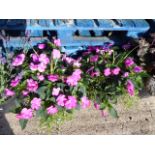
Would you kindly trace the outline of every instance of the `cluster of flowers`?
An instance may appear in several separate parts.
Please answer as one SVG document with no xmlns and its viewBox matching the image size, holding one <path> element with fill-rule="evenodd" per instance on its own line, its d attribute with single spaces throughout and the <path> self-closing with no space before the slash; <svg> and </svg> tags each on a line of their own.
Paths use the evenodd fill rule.
<svg viewBox="0 0 155 155">
<path fill-rule="evenodd" d="M 5 96 L 8 97 L 16 96 L 16 98 L 30 98 L 28 105 L 23 105 L 21 100 L 20 111 L 16 114 L 17 119 L 22 120 L 29 120 L 34 116 L 34 112 L 42 109 L 50 117 L 59 113 L 62 109 L 67 111 L 75 109 L 80 106 L 83 110 L 84 109 L 90 106 L 91 102 L 86 95 L 82 94 L 82 96 L 78 96 L 78 89 L 75 89 L 74 94 L 73 93 L 74 88 L 77 87 L 82 78 L 82 70 L 80 69 L 81 63 L 80 64 L 81 59 L 74 59 L 66 55 L 61 53 L 59 48 L 60 44 L 61 46 L 59 38 L 53 42 L 57 47 L 51 49 L 45 54 L 44 49 L 48 46 L 44 44 L 39 44 L 35 52 L 31 53 L 28 59 L 28 53 L 19 53 L 12 59 L 12 65 L 16 71 L 16 69 L 20 69 L 21 73 L 17 74 L 10 80 L 9 87 L 5 89 Z M 48 97 L 44 98 L 38 93 L 40 88 L 45 84 L 50 93 Z M 60 87 L 60 83 L 64 85 L 64 87 Z M 22 73 L 24 69 L 25 74 Z M 40 51 L 42 52 L 37 52 L 37 50 Z M 56 66 L 53 68 L 51 67 Z M 48 82 L 48 84 L 45 83 Z M 69 89 L 72 88 L 72 90 Z"/>
<path fill-rule="evenodd" d="M 19 98 L 21 104 L 17 108 L 17 113 L 16 117 L 20 120 L 28 120 L 33 117 L 35 112 L 41 110 L 45 112 L 48 117 L 52 117 L 54 115 L 58 115 L 63 111 L 70 112 L 79 107 L 83 109 L 90 107 L 92 103 L 96 109 L 101 111 L 102 116 L 107 116 L 107 106 L 109 109 L 112 107 L 110 103 L 118 94 L 123 96 L 124 90 L 131 96 L 135 96 L 135 89 L 138 90 L 139 88 L 135 87 L 137 77 L 141 77 L 143 72 L 142 67 L 136 65 L 132 57 L 125 56 L 122 60 L 122 56 L 114 52 L 117 52 L 108 47 L 91 47 L 81 55 L 83 56 L 75 59 L 66 55 L 65 53 L 61 53 L 60 50 L 61 43 L 59 39 L 56 40 L 54 40 L 54 44 L 51 46 L 47 46 L 50 44 L 39 44 L 35 50 L 26 53 L 22 52 L 15 55 L 12 60 L 12 66 L 15 71 L 15 76 L 14 74 L 9 83 L 9 87 L 5 89 L 5 96 L 8 97 L 16 96 L 17 100 Z M 28 98 L 29 100 L 27 104 L 23 104 L 23 98 Z M 44 93 L 42 91 L 45 86 Z M 133 83 L 133 79 L 135 80 Z M 80 91 L 85 90 L 87 91 Z"/>
<path fill-rule="evenodd" d="M 89 50 L 84 53 L 83 54 L 83 58 L 81 63 L 83 64 L 82 69 L 84 72 L 85 70 L 87 74 L 85 74 L 83 78 L 87 78 L 88 83 L 86 84 L 88 89 L 86 90 L 89 94 L 90 98 L 94 104 L 94 105 L 97 110 L 101 110 L 101 114 L 105 116 L 107 115 L 107 111 L 111 109 L 111 103 L 114 98 L 118 99 L 117 98 L 118 95 L 123 95 L 124 93 L 128 93 L 131 97 L 135 95 L 135 91 L 139 91 L 142 87 L 134 86 L 138 83 L 143 83 L 140 77 L 142 77 L 145 72 L 144 71 L 141 66 L 136 65 L 133 58 L 129 56 L 127 50 L 126 52 L 125 50 L 126 54 L 123 58 L 124 53 L 119 54 L 115 52 L 118 52 L 113 50 L 109 47 L 92 47 L 94 48 L 89 48 Z M 96 103 L 96 100 L 100 100 L 98 101 L 102 103 Z"/>
</svg>

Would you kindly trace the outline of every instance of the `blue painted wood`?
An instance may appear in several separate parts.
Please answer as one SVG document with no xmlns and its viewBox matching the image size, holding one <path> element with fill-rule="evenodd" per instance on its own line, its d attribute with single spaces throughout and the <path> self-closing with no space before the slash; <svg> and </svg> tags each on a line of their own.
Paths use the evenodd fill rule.
<svg viewBox="0 0 155 155">
<path fill-rule="evenodd" d="M 0 29 L 9 30 L 16 30 L 20 31 L 21 30 L 26 32 L 30 32 L 29 36 L 33 39 L 32 44 L 34 45 L 38 43 L 36 42 L 41 42 L 43 37 L 46 37 L 44 36 L 44 32 L 45 30 L 47 34 L 51 34 L 50 31 L 55 31 L 57 34 L 57 38 L 61 39 L 62 45 L 62 47 L 66 46 L 71 48 L 66 49 L 70 51 L 72 47 L 75 47 L 71 50 L 74 51 L 78 49 L 78 47 L 89 46 L 102 45 L 106 42 L 114 42 L 108 38 L 104 36 L 104 32 L 107 31 L 127 31 L 127 36 L 131 37 L 136 38 L 148 31 L 150 27 L 146 20 L 138 19 L 118 19 L 114 20 L 110 19 L 76 19 L 72 20 L 58 19 L 30 19 L 24 20 L 20 19 L 22 20 L 0 20 Z M 23 44 L 22 40 L 12 38 L 9 43 L 4 46 L 8 46 L 6 47 L 12 46 L 16 47 L 18 46 L 22 46 Z M 77 30 L 79 35 L 77 36 L 76 37 L 75 33 Z"/>
</svg>

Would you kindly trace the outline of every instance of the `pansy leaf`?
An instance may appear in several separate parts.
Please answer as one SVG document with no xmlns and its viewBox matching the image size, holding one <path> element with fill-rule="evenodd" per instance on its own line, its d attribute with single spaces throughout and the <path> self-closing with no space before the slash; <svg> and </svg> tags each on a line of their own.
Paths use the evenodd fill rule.
<svg viewBox="0 0 155 155">
<path fill-rule="evenodd" d="M 22 119 L 18 121 L 20 122 L 19 123 L 20 125 L 22 130 L 25 129 L 25 128 L 27 124 L 28 120 Z"/>
</svg>

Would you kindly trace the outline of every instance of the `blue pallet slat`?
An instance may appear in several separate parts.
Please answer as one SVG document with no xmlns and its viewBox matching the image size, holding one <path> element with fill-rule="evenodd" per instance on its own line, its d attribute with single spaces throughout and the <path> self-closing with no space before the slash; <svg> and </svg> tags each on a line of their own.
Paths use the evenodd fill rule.
<svg viewBox="0 0 155 155">
<path fill-rule="evenodd" d="M 41 26 L 45 27 L 49 27 L 51 23 L 49 19 L 39 19 L 38 25 L 39 24 Z"/>
<path fill-rule="evenodd" d="M 110 29 L 115 27 L 119 27 L 118 26 L 113 20 L 105 19 L 99 19 L 95 21 L 97 22 L 95 23 L 98 23 L 98 25 L 100 28 L 104 28 L 106 31 L 106 29 Z"/>
<path fill-rule="evenodd" d="M 84 27 L 89 28 L 90 27 L 94 27 L 95 25 L 94 21 L 90 19 L 86 19 L 80 20 L 81 19 L 76 19 L 75 22 L 78 27 Z M 80 36 L 90 37 L 91 35 L 90 31 L 88 30 L 78 30 Z"/>
<path fill-rule="evenodd" d="M 148 23 L 144 20 L 138 19 L 134 19 L 136 20 L 131 20 L 134 22 L 136 29 L 133 30 L 133 29 L 129 31 L 128 30 L 127 36 L 135 38 L 138 38 L 139 37 L 150 29 L 150 27 Z"/>
<path fill-rule="evenodd" d="M 0 21 L 0 29 L 15 30 L 25 30 L 25 32 L 30 32 L 30 36 L 34 45 L 38 42 L 44 41 L 41 38 L 42 37 L 44 37 L 42 32 L 47 31 L 50 35 L 50 31 L 56 31 L 58 36 L 57 37 L 61 39 L 62 45 L 63 46 L 71 47 L 72 48 L 67 48 L 68 52 L 70 50 L 74 51 L 78 49 L 78 47 L 85 46 L 89 46 L 102 45 L 106 42 L 109 42 L 114 43 L 108 38 L 104 37 L 104 31 L 127 31 L 127 36 L 131 37 L 136 38 L 140 36 L 140 34 L 147 32 L 149 29 L 149 25 L 146 20 L 128 19 L 127 20 L 123 19 L 114 19 L 116 20 L 108 19 L 70 19 L 72 20 L 64 19 L 36 19 L 22 20 L 18 19 L 20 20 L 9 20 L 11 21 L 5 20 Z M 8 46 L 20 46 L 21 43 L 22 45 L 22 40 L 15 40 L 11 39 L 9 44 L 5 45 Z M 79 35 L 75 37 L 75 31 L 79 31 Z M 41 37 L 37 40 L 34 40 L 39 37 Z"/>
</svg>

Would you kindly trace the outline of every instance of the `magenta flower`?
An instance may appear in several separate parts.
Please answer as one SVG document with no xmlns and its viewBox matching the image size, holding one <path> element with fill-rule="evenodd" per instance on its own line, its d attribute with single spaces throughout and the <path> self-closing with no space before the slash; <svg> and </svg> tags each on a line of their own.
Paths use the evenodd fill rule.
<svg viewBox="0 0 155 155">
<path fill-rule="evenodd" d="M 37 78 L 41 81 L 43 81 L 45 78 L 43 75 L 37 74 Z"/>
<path fill-rule="evenodd" d="M 58 105 L 60 106 L 64 106 L 67 99 L 66 99 L 65 95 L 61 94 L 57 97 L 57 99 L 56 100 Z"/>
<path fill-rule="evenodd" d="M 43 44 L 39 44 L 38 47 L 39 49 L 43 49 L 47 46 L 46 45 L 42 43 Z"/>
<path fill-rule="evenodd" d="M 42 63 L 41 63 L 39 64 L 38 65 L 38 71 L 42 73 L 43 72 L 45 71 L 47 67 L 46 64 Z"/>
<path fill-rule="evenodd" d="M 7 88 L 6 88 L 4 92 L 5 92 L 5 96 L 7 97 L 11 97 L 15 95 L 15 92 Z"/>
<path fill-rule="evenodd" d="M 80 69 L 76 69 L 72 74 L 72 76 L 76 77 L 77 80 L 80 80 L 81 78 L 82 71 Z"/>
<path fill-rule="evenodd" d="M 36 81 L 32 79 L 27 79 L 27 90 L 30 92 L 36 92 L 38 88 L 38 84 L 37 81 Z"/>
<path fill-rule="evenodd" d="M 55 39 L 54 42 L 55 45 L 59 47 L 60 45 L 61 47 L 61 43 L 60 39 Z"/>
<path fill-rule="evenodd" d="M 100 109 L 100 105 L 99 104 L 95 102 L 94 105 L 95 109 L 98 110 Z"/>
<path fill-rule="evenodd" d="M 132 66 L 134 63 L 133 59 L 131 58 L 127 58 L 125 61 L 125 66 L 128 67 Z"/>
<path fill-rule="evenodd" d="M 13 60 L 12 65 L 14 66 L 18 66 L 22 65 L 25 59 L 25 54 L 22 53 L 22 54 L 17 55 Z"/>
<path fill-rule="evenodd" d="M 90 62 L 97 62 L 99 57 L 98 55 L 94 55 L 96 56 L 91 56 L 90 58 Z"/>
<path fill-rule="evenodd" d="M 33 54 L 31 54 L 32 59 L 34 63 L 38 63 L 39 61 L 39 55 L 35 54 L 34 52 Z"/>
<path fill-rule="evenodd" d="M 70 86 L 76 86 L 78 83 L 78 79 L 77 81 L 76 76 L 70 75 L 72 76 L 68 76 L 66 80 L 66 83 Z"/>
<path fill-rule="evenodd" d="M 68 64 L 72 64 L 74 61 L 74 59 L 70 57 L 68 57 L 64 54 L 62 58 L 62 61 L 64 61 L 68 63 Z"/>
<path fill-rule="evenodd" d="M 123 75 L 124 78 L 129 76 L 129 72 L 125 72 Z"/>
<path fill-rule="evenodd" d="M 113 71 L 111 71 L 113 75 L 118 75 L 120 73 L 121 69 L 118 67 L 113 69 L 111 70 Z"/>
<path fill-rule="evenodd" d="M 134 69 L 133 69 L 135 73 L 139 73 L 142 72 L 142 67 L 138 66 L 135 66 Z"/>
<path fill-rule="evenodd" d="M 58 111 L 57 107 L 51 106 L 46 109 L 48 114 L 51 115 L 53 115 L 57 113 Z"/>
<path fill-rule="evenodd" d="M 98 71 L 93 72 L 92 70 L 91 75 L 91 77 L 99 76 L 100 74 L 100 72 Z"/>
<path fill-rule="evenodd" d="M 60 59 L 61 55 L 60 51 L 56 49 L 53 49 L 52 54 L 53 59 Z"/>
<path fill-rule="evenodd" d="M 31 62 L 29 67 L 31 67 L 29 68 L 33 71 L 36 71 L 38 69 L 38 65 Z"/>
<path fill-rule="evenodd" d="M 135 95 L 134 94 L 134 86 L 131 80 L 128 80 L 127 83 L 126 88 L 128 92 L 130 95 L 131 96 Z"/>
<path fill-rule="evenodd" d="M 25 90 L 23 90 L 22 93 L 23 96 L 28 96 L 28 94 L 29 92 Z"/>
<path fill-rule="evenodd" d="M 66 110 L 67 109 L 72 109 L 76 107 L 77 105 L 77 99 L 73 96 L 68 96 L 68 99 L 65 103 Z"/>
<path fill-rule="evenodd" d="M 32 118 L 33 116 L 33 110 L 31 109 L 23 108 L 21 112 L 19 113 L 21 114 L 17 114 L 16 117 L 18 119 L 23 119 L 28 120 Z"/>
<path fill-rule="evenodd" d="M 85 109 L 89 107 L 91 103 L 91 101 L 85 96 L 84 95 L 81 99 L 81 105 L 82 103 L 81 107 L 82 105 L 82 109 Z"/>
<path fill-rule="evenodd" d="M 76 69 L 72 74 L 72 75 L 67 77 L 66 82 L 69 86 L 76 86 L 77 85 L 79 80 L 81 79 L 81 75 L 82 71 L 80 69 Z"/>
<path fill-rule="evenodd" d="M 111 75 L 111 71 L 110 68 L 106 68 L 105 70 L 104 68 L 104 75 L 107 76 Z"/>
<path fill-rule="evenodd" d="M 50 60 L 46 54 L 40 54 L 39 59 L 39 61 L 43 64 L 47 65 L 50 61 Z"/>
<path fill-rule="evenodd" d="M 58 96 L 60 91 L 60 88 L 53 88 L 52 95 L 54 96 Z"/>
<path fill-rule="evenodd" d="M 21 79 L 17 76 L 16 75 L 15 79 L 11 80 L 11 84 L 10 85 L 11 87 L 15 87 L 19 84 L 20 80 Z"/>
<path fill-rule="evenodd" d="M 39 110 L 41 107 L 41 102 L 42 102 L 40 98 L 35 97 L 35 99 L 34 97 L 31 101 L 31 108 L 34 110 Z"/>
<path fill-rule="evenodd" d="M 80 67 L 81 65 L 82 64 L 78 61 L 74 61 L 73 64 L 74 67 Z"/>
<path fill-rule="evenodd" d="M 54 82 L 58 81 L 59 77 L 59 76 L 55 74 L 52 74 L 48 75 L 48 80 Z"/>
</svg>

